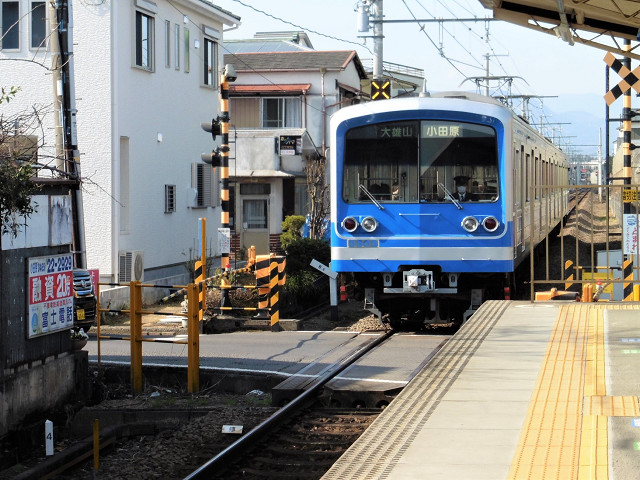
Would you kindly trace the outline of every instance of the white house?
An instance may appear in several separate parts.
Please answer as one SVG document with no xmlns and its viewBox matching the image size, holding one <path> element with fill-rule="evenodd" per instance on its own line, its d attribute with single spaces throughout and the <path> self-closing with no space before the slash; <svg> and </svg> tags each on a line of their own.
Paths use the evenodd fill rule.
<svg viewBox="0 0 640 480">
<path fill-rule="evenodd" d="M 78 144 L 81 156 L 87 267 L 100 269 L 101 280 L 113 282 L 140 279 L 165 283 L 184 283 L 186 262 L 196 257 L 199 218 L 207 218 L 207 246 L 210 254 L 218 255 L 217 229 L 220 224 L 219 182 L 211 168 L 200 160 L 200 153 L 211 150 L 214 141 L 199 127 L 218 113 L 221 46 L 224 29 L 239 25 L 239 17 L 205 0 L 119 0 L 109 1 L 73 2 L 73 31 Z M 42 146 L 39 151 L 40 162 L 55 166 L 55 146 L 52 81 L 47 2 L 26 0 L 12 1 L 0 0 L 1 37 L 0 60 L 0 84 L 21 86 L 21 90 L 14 100 L 2 106 L 0 113 L 31 109 L 32 105 L 46 106 L 47 113 L 42 118 Z"/>
</svg>

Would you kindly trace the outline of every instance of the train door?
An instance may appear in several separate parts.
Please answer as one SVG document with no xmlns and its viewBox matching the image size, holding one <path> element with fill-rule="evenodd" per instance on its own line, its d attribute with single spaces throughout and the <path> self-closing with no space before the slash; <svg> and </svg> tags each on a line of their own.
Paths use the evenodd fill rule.
<svg viewBox="0 0 640 480">
<path fill-rule="evenodd" d="M 523 175 L 523 159 L 522 161 L 523 148 L 519 148 L 515 147 L 513 168 L 514 202 L 514 217 L 513 221 L 515 232 L 515 246 L 514 257 L 517 257 L 520 252 L 524 250 L 523 228 L 524 224 L 523 213 L 523 190 L 521 180 L 520 180 Z"/>
</svg>

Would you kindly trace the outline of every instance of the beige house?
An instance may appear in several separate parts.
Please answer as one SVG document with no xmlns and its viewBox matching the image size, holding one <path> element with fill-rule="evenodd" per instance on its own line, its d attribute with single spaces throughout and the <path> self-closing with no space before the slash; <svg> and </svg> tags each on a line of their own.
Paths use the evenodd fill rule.
<svg viewBox="0 0 640 480">
<path fill-rule="evenodd" d="M 232 232 L 232 251 L 255 245 L 259 255 L 278 250 L 282 219 L 291 214 L 306 215 L 308 198 L 305 165 L 309 159 L 327 156 L 329 117 L 340 108 L 359 102 L 361 97 L 360 83 L 368 77 L 356 51 L 314 51 L 304 32 L 281 32 L 276 34 L 257 34 L 253 40 L 229 41 L 225 45 L 224 63 L 233 65 L 237 73 L 237 80 L 230 85 L 230 211 L 230 225 Z"/>
</svg>

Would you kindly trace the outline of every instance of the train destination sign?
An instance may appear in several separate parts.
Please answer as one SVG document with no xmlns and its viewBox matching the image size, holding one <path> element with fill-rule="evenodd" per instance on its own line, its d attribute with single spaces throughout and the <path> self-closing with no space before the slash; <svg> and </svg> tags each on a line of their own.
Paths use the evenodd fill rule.
<svg viewBox="0 0 640 480">
<path fill-rule="evenodd" d="M 32 257 L 28 259 L 28 321 L 27 334 L 28 338 L 42 335 L 65 329 L 72 328 L 74 319 L 73 314 L 73 262 L 72 253 L 40 257 Z"/>
<path fill-rule="evenodd" d="M 403 123 L 395 124 L 389 123 L 391 124 L 385 124 L 377 130 L 377 138 L 385 138 L 389 139 L 415 137 L 415 132 L 416 126 L 413 124 Z"/>
<path fill-rule="evenodd" d="M 422 137 L 428 138 L 433 137 L 458 137 L 462 136 L 462 129 L 460 125 L 448 124 L 444 124 L 440 125 L 431 123 L 427 124 L 424 124 L 422 130 Z"/>
</svg>

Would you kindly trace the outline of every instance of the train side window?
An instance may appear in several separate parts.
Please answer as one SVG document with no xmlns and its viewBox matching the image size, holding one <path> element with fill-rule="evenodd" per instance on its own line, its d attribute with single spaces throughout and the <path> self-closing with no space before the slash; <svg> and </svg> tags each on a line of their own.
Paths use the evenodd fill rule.
<svg viewBox="0 0 640 480">
<path fill-rule="evenodd" d="M 524 176 L 525 180 L 525 190 L 526 202 L 530 202 L 530 182 L 531 168 L 530 170 L 531 164 L 531 158 L 530 154 L 526 154 L 525 157 L 525 172 Z"/>
</svg>

